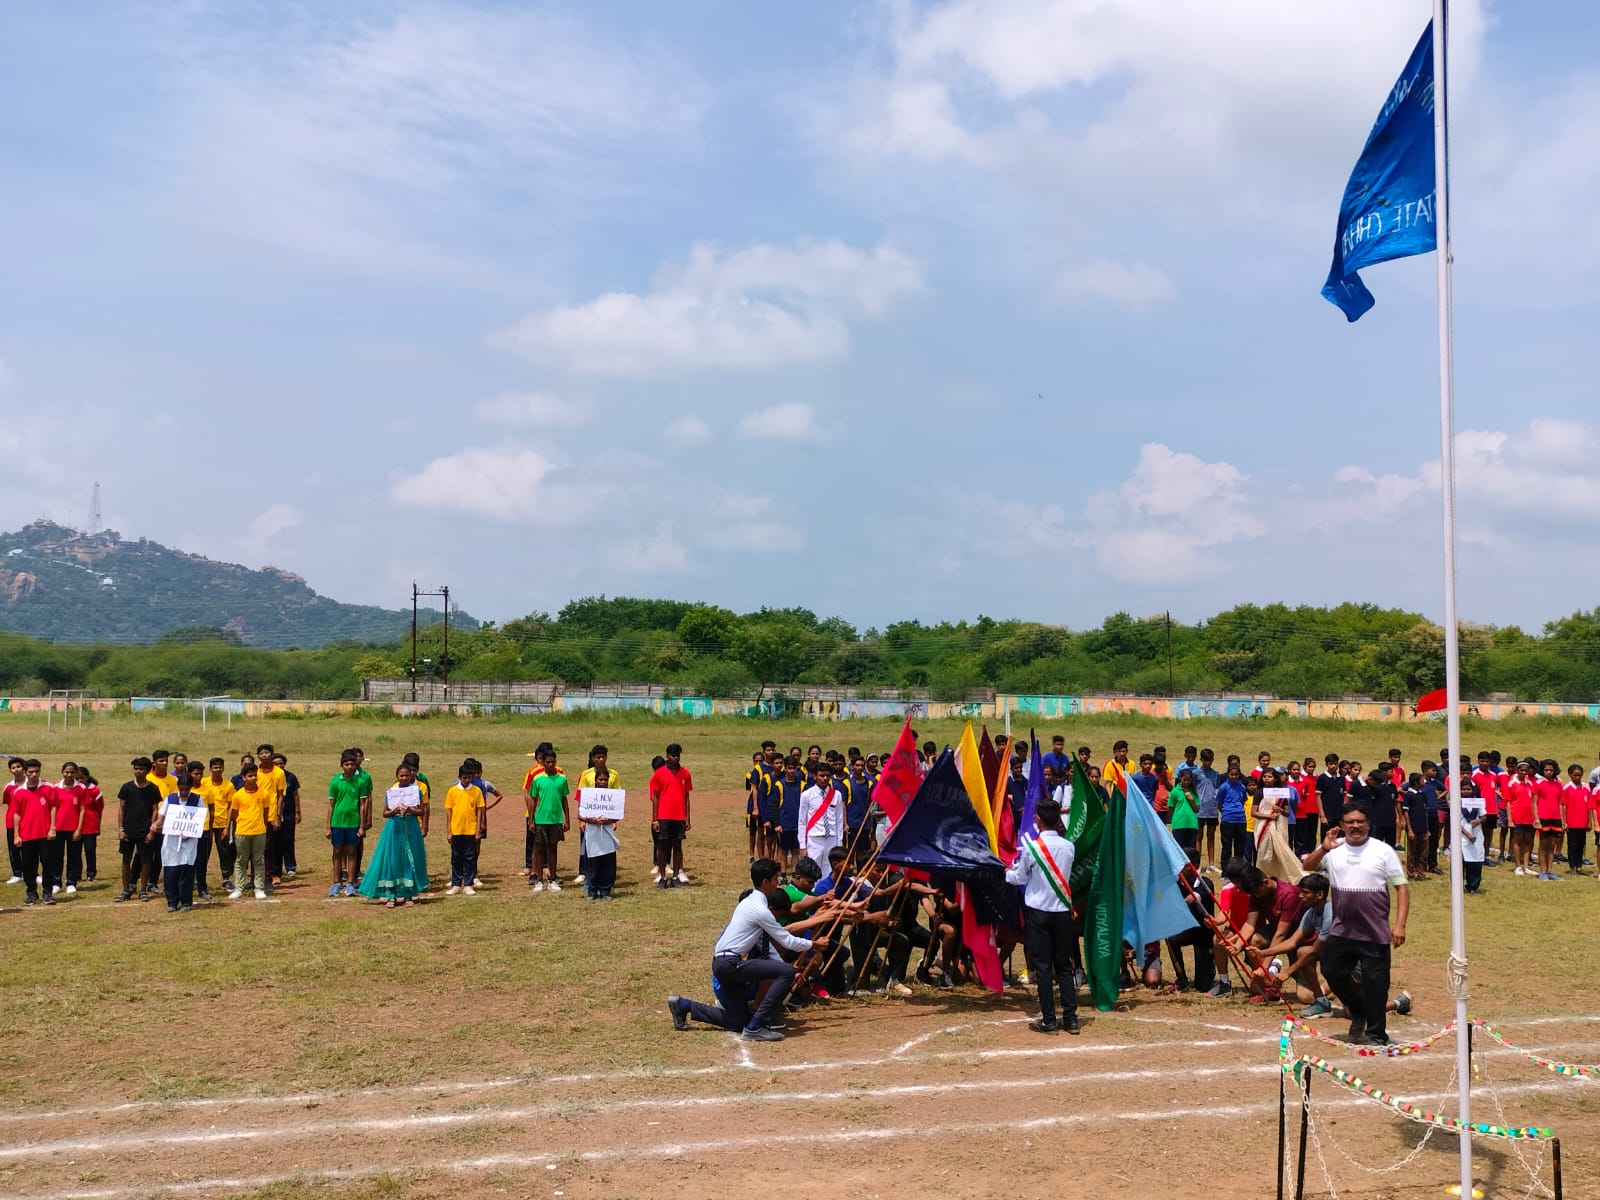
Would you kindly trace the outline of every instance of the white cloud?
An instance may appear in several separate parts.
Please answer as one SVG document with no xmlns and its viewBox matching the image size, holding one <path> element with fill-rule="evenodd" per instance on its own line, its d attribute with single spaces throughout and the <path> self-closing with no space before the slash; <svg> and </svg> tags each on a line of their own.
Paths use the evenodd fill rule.
<svg viewBox="0 0 1600 1200">
<path fill-rule="evenodd" d="M 1050 289 L 1053 297 L 1061 303 L 1095 306 L 1109 304 L 1135 313 L 1168 304 L 1176 298 L 1176 288 L 1170 277 L 1159 268 L 1143 263 L 1125 263 L 1107 259 L 1097 259 L 1064 268 L 1056 277 Z"/>
<path fill-rule="evenodd" d="M 810 405 L 798 402 L 787 402 L 746 415 L 739 421 L 738 432 L 741 437 L 756 440 L 801 441 L 819 433 L 814 411 Z"/>
<path fill-rule="evenodd" d="M 702 445 L 710 441 L 713 435 L 712 427 L 701 418 L 691 415 L 686 415 L 676 419 L 667 425 L 662 433 L 663 439 L 672 444 L 683 447 L 693 447 Z"/>
<path fill-rule="evenodd" d="M 586 511 L 587 503 L 600 498 L 596 492 L 581 493 L 574 487 L 553 487 L 556 463 L 537 451 L 525 448 L 501 449 L 471 448 L 432 461 L 418 471 L 395 478 L 390 489 L 391 499 L 400 506 L 445 511 L 503 521 L 550 525 L 566 525 Z"/>
<path fill-rule="evenodd" d="M 331 262 L 378 270 L 461 271 L 460 246 L 480 238 L 486 213 L 508 199 L 524 211 L 539 210 L 541 229 L 582 217 L 595 201 L 631 191 L 640 159 L 683 151 L 693 138 L 706 103 L 703 86 L 678 61 L 643 37 L 624 42 L 591 33 L 569 17 L 524 8 L 486 9 L 448 3 L 337 7 L 265 21 L 238 21 L 206 6 L 173 6 L 154 21 L 153 49 L 168 60 L 163 89 L 178 98 L 145 153 L 165 172 L 154 184 L 160 200 L 194 225 Z M 497 220 L 492 225 L 507 235 L 514 226 Z M 486 253 L 478 267 L 497 269 Z"/>
<path fill-rule="evenodd" d="M 511 427 L 546 428 L 578 427 L 590 419 L 591 411 L 587 403 L 540 392 L 504 392 L 476 404 L 473 410 L 473 417 L 480 422 Z"/>
<path fill-rule="evenodd" d="M 575 374 L 618 377 L 640 377 L 699 370 L 761 370 L 794 363 L 836 359 L 848 352 L 851 320 L 881 317 L 896 301 L 922 288 L 921 269 L 911 257 L 887 245 L 864 251 L 835 240 L 785 246 L 757 245 L 733 252 L 696 244 L 683 266 L 661 271 L 648 293 L 610 292 L 585 303 L 562 305 L 536 312 L 492 338 L 493 344 L 518 352 L 541 364 Z"/>
<path fill-rule="evenodd" d="M 669 573 L 683 570 L 687 564 L 686 548 L 672 536 L 670 525 L 662 523 L 653 535 L 621 540 L 607 549 L 606 556 L 611 565 L 621 570 L 643 574 Z"/>
<path fill-rule="evenodd" d="M 1153 176 L 1204 169 L 1222 173 L 1244 155 L 1281 167 L 1304 163 L 1321 148 L 1367 126 L 1422 29 L 1426 17 L 1419 7 L 1385 0 L 1355 0 L 1339 5 L 1280 4 L 1273 0 L 1235 0 L 1226 4 L 1198 5 L 1179 0 L 1107 3 L 1079 0 L 951 0 L 922 9 L 895 8 L 888 26 L 889 70 L 855 94 L 845 144 L 859 156 L 912 158 L 924 161 L 1021 162 L 1039 150 L 1039 134 L 1056 130 L 1075 150 L 1072 168 L 1092 177 L 1111 164 Z M 1485 21 L 1479 3 L 1459 3 L 1452 12 L 1455 79 L 1464 85 L 1472 74 Z"/>
<path fill-rule="evenodd" d="M 265 542 L 301 524 L 304 516 L 299 509 L 287 503 L 276 503 L 263 510 L 251 523 L 248 530 L 251 540 Z"/>
</svg>

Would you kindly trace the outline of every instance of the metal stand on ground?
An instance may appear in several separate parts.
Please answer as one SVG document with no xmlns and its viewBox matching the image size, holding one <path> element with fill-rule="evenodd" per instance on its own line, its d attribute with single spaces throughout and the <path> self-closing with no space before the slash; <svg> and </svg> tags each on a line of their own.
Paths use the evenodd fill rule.
<svg viewBox="0 0 1600 1200">
<path fill-rule="evenodd" d="M 1310 1118 L 1310 1072 L 1307 1070 L 1302 1081 L 1301 1119 L 1298 1142 L 1298 1156 L 1296 1172 L 1295 1200 L 1303 1200 L 1304 1194 L 1307 1138 Z"/>
<path fill-rule="evenodd" d="M 1277 1186 L 1276 1191 L 1277 1200 L 1284 1200 L 1284 1182 L 1286 1170 L 1287 1137 L 1286 1132 L 1286 1072 L 1280 1070 L 1279 1077 L 1278 1146 L 1276 1165 Z"/>
</svg>

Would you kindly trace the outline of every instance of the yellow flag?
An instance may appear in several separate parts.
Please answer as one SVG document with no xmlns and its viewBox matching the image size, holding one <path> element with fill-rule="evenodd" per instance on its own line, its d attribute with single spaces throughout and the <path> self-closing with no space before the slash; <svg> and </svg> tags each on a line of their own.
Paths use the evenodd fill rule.
<svg viewBox="0 0 1600 1200">
<path fill-rule="evenodd" d="M 965 790 L 988 836 L 992 850 L 998 858 L 998 844 L 995 820 L 989 801 L 989 790 L 983 775 L 978 747 L 970 720 L 964 730 L 956 752 L 957 762 Z"/>
</svg>

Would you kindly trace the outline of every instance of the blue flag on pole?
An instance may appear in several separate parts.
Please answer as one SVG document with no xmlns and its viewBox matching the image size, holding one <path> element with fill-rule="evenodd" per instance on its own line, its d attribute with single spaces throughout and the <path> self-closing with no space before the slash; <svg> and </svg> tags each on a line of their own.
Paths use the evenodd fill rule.
<svg viewBox="0 0 1600 1200">
<path fill-rule="evenodd" d="M 1035 836 L 1036 811 L 1038 803 L 1045 797 L 1046 791 L 1040 744 L 1034 731 L 1030 729 L 1030 751 L 1028 784 L 1018 822 L 1017 841 L 1019 849 L 1023 838 Z"/>
<path fill-rule="evenodd" d="M 1129 776 L 1125 812 L 1125 894 L 1122 917 L 1123 939 L 1136 948 L 1180 933 L 1197 925 L 1176 879 L 1189 861 L 1138 785 Z"/>
<path fill-rule="evenodd" d="M 1436 250 L 1434 129 L 1433 125 L 1434 79 L 1432 25 L 1430 21 L 1378 117 L 1348 181 L 1339 214 L 1332 265 L 1321 294 L 1340 308 L 1353 323 L 1376 303 L 1356 272 L 1364 267 Z"/>
</svg>

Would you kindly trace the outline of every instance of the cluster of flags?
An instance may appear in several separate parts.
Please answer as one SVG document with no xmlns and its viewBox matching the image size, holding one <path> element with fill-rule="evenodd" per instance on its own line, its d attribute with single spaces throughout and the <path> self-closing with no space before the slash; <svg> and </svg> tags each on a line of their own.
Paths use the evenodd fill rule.
<svg viewBox="0 0 1600 1200">
<path fill-rule="evenodd" d="M 1003 877 L 1034 834 L 1036 805 L 1045 797 L 1044 770 L 1037 738 L 1030 735 L 1030 771 L 1020 817 L 1014 817 L 1008 798 L 1008 764 L 984 732 L 977 738 L 969 721 L 955 750 L 946 750 L 923 776 L 908 719 L 873 796 L 891 820 L 877 860 L 957 881 L 965 945 L 972 954 L 979 981 L 995 992 L 1003 990 L 1003 974 L 995 937 L 1001 924 L 1020 931 L 1020 898 Z M 1123 963 L 1123 942 L 1137 949 L 1195 926 L 1177 879 L 1188 860 L 1137 785 L 1114 785 L 1107 805 L 1075 761 L 1066 836 L 1077 850 L 1069 886 L 1085 935 L 1085 965 L 1095 1006 L 1106 1011 L 1115 1005 Z"/>
</svg>

